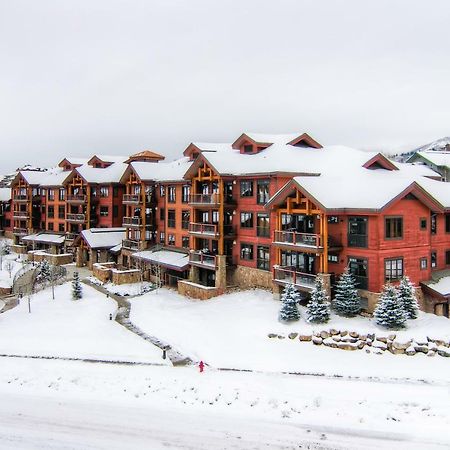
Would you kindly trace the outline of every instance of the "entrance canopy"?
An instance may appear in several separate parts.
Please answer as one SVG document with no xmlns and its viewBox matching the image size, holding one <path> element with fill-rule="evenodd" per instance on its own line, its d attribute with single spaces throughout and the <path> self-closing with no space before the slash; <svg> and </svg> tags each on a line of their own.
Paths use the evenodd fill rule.
<svg viewBox="0 0 450 450">
<path fill-rule="evenodd" d="M 160 265 L 169 269 L 181 272 L 187 270 L 189 267 L 189 255 L 184 253 L 174 251 L 166 250 L 160 250 L 158 251 L 145 251 L 137 252 L 131 255 L 133 259 L 134 258 L 151 263 Z"/>
<path fill-rule="evenodd" d="M 33 243 L 45 244 L 52 245 L 62 245 L 65 240 L 65 236 L 60 234 L 42 233 L 36 233 L 38 234 L 33 234 L 22 237 L 22 241 Z"/>
</svg>

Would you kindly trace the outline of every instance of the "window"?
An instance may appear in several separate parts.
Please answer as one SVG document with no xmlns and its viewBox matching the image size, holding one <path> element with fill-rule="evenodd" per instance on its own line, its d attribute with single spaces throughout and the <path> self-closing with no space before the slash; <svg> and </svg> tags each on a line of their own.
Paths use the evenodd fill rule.
<svg viewBox="0 0 450 450">
<path fill-rule="evenodd" d="M 253 228 L 253 213 L 249 212 L 241 212 L 241 228 Z"/>
<path fill-rule="evenodd" d="M 403 275 L 403 258 L 396 258 L 394 259 L 385 259 L 385 280 L 387 281 L 400 279 Z"/>
<path fill-rule="evenodd" d="M 53 222 L 49 222 L 48 225 L 48 230 L 52 231 L 54 230 L 54 226 Z"/>
<path fill-rule="evenodd" d="M 189 236 L 182 236 L 182 247 L 184 248 L 188 248 L 190 247 L 190 243 Z"/>
<path fill-rule="evenodd" d="M 252 153 L 253 151 L 253 145 L 249 144 L 247 144 L 243 146 L 243 152 L 246 153 Z"/>
<path fill-rule="evenodd" d="M 445 253 L 445 257 L 446 265 L 450 265 L 450 250 L 447 250 Z"/>
<path fill-rule="evenodd" d="M 106 186 L 100 186 L 100 197 L 108 197 L 109 195 L 109 188 Z"/>
<path fill-rule="evenodd" d="M 446 214 L 445 217 L 445 229 L 446 233 L 450 233 L 450 214 Z"/>
<path fill-rule="evenodd" d="M 116 198 L 117 198 L 119 193 L 119 189 L 118 186 L 114 186 L 113 189 L 113 197 Z"/>
<path fill-rule="evenodd" d="M 65 231 L 65 227 L 63 223 L 60 223 L 58 228 L 59 230 L 59 232 L 63 232 Z"/>
<path fill-rule="evenodd" d="M 333 263 L 337 263 L 339 262 L 339 258 L 338 255 L 330 254 L 328 254 L 328 262 Z"/>
<path fill-rule="evenodd" d="M 65 200 L 65 190 L 64 188 L 60 188 L 59 191 L 59 200 L 61 201 Z"/>
<path fill-rule="evenodd" d="M 266 204 L 269 200 L 269 187 L 270 181 L 268 180 L 257 180 L 257 204 Z"/>
<path fill-rule="evenodd" d="M 166 209 L 162 208 L 160 210 L 160 221 L 164 221 L 165 219 L 165 210 Z"/>
<path fill-rule="evenodd" d="M 169 234 L 168 237 L 168 242 L 167 242 L 169 246 L 175 246 L 175 236 L 173 234 Z"/>
<path fill-rule="evenodd" d="M 240 254 L 240 258 L 243 260 L 253 260 L 253 245 L 249 244 L 241 243 Z"/>
<path fill-rule="evenodd" d="M 427 219 L 425 218 L 420 218 L 420 230 L 422 230 L 422 231 L 427 229 Z"/>
<path fill-rule="evenodd" d="M 119 209 L 118 205 L 113 205 L 113 217 L 116 218 L 118 217 L 119 213 Z"/>
<path fill-rule="evenodd" d="M 175 203 L 176 201 L 176 187 L 174 186 L 169 186 L 168 189 L 168 202 L 171 203 Z"/>
<path fill-rule="evenodd" d="M 176 214 L 175 210 L 168 210 L 167 222 L 167 226 L 170 228 L 175 228 L 176 226 Z"/>
<path fill-rule="evenodd" d="M 430 216 L 430 228 L 431 234 L 436 234 L 437 232 L 437 215 L 434 213 L 433 212 Z"/>
<path fill-rule="evenodd" d="M 50 201 L 54 201 L 55 197 L 55 193 L 54 189 L 48 189 L 48 200 Z"/>
<path fill-rule="evenodd" d="M 60 219 L 64 219 L 65 217 L 65 207 L 64 205 L 60 205 L 58 208 L 58 218 Z"/>
<path fill-rule="evenodd" d="M 367 248 L 367 228 L 368 217 L 348 217 L 348 247 L 356 247 Z"/>
<path fill-rule="evenodd" d="M 189 201 L 190 190 L 190 186 L 187 185 L 183 185 L 185 186 L 182 186 L 182 203 L 188 203 Z"/>
<path fill-rule="evenodd" d="M 160 243 L 163 244 L 165 243 L 165 234 L 164 232 L 160 232 Z"/>
<path fill-rule="evenodd" d="M 389 217 L 385 218 L 385 238 L 388 239 L 401 239 L 403 236 L 403 221 L 402 217 Z"/>
<path fill-rule="evenodd" d="M 368 289 L 368 264 L 367 259 L 359 258 L 349 257 L 348 261 L 348 265 L 350 273 L 354 275 L 356 282 L 356 287 L 359 289 Z"/>
<path fill-rule="evenodd" d="M 339 223 L 339 219 L 338 216 L 328 216 L 327 218 L 327 222 L 330 224 L 335 224 Z"/>
<path fill-rule="evenodd" d="M 190 211 L 188 210 L 183 210 L 182 213 L 182 229 L 189 229 L 190 217 Z"/>
<path fill-rule="evenodd" d="M 165 189 L 164 185 L 160 185 L 160 197 L 164 197 L 165 195 Z"/>
<path fill-rule="evenodd" d="M 269 214 L 265 213 L 257 213 L 257 236 L 262 237 L 270 237 L 270 231 Z"/>
<path fill-rule="evenodd" d="M 107 206 L 100 206 L 100 216 L 105 217 L 109 215 L 109 207 Z"/>
<path fill-rule="evenodd" d="M 257 268 L 263 270 L 269 270 L 270 256 L 270 254 L 269 247 L 265 246 L 258 246 L 257 249 Z"/>
<path fill-rule="evenodd" d="M 240 182 L 240 193 L 241 197 L 252 197 L 253 195 L 253 181 L 251 180 L 245 180 Z"/>
<path fill-rule="evenodd" d="M 422 257 L 424 258 L 420 258 L 420 269 L 422 270 L 426 270 L 428 266 L 428 261 L 426 257 Z"/>
<path fill-rule="evenodd" d="M 47 215 L 48 218 L 54 218 L 54 206 L 48 206 Z"/>
<path fill-rule="evenodd" d="M 436 251 L 432 251 L 434 252 L 431 252 L 431 268 L 436 268 L 437 266 L 437 255 Z"/>
</svg>

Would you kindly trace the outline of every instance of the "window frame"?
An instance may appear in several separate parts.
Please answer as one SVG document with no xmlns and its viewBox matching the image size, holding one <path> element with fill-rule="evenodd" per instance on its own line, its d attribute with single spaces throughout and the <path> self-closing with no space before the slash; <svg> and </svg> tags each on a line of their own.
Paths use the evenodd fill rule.
<svg viewBox="0 0 450 450">
<path fill-rule="evenodd" d="M 240 228 L 247 229 L 253 229 L 254 227 L 254 214 L 253 212 L 241 211 L 240 216 Z M 251 216 L 247 219 L 243 221 L 243 215 L 247 215 Z M 248 219 L 252 223 L 249 225 L 245 225 Z"/>
<path fill-rule="evenodd" d="M 254 196 L 254 180 L 250 179 L 252 180 L 241 180 L 240 183 L 240 197 L 243 198 L 250 198 Z M 243 189 L 243 188 L 245 184 L 248 184 L 250 188 L 251 189 Z M 251 192 L 249 194 L 245 193 L 247 192 Z"/>
<path fill-rule="evenodd" d="M 384 275 L 385 281 L 396 281 L 401 279 L 405 273 L 404 268 L 404 257 L 392 257 L 390 258 L 384 258 Z M 394 261 L 395 263 L 395 268 L 394 265 Z M 390 266 L 388 269 L 388 265 Z"/>
<path fill-rule="evenodd" d="M 254 259 L 254 244 L 247 243 L 241 242 L 240 247 L 240 259 L 244 261 L 253 261 Z M 246 250 L 247 250 L 250 256 L 249 257 L 245 257 Z"/>
<path fill-rule="evenodd" d="M 394 240 L 402 240 L 404 236 L 404 229 L 403 216 L 384 216 L 384 239 L 389 241 Z M 400 224 L 400 235 L 398 235 L 398 224 Z M 388 231 L 390 232 L 388 236 Z"/>
</svg>

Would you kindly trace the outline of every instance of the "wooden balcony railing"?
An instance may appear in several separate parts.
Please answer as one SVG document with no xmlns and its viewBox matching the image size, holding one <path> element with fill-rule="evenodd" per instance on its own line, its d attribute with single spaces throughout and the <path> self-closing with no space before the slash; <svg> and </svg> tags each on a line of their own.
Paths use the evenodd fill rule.
<svg viewBox="0 0 450 450">
<path fill-rule="evenodd" d="M 296 286 L 301 287 L 308 289 L 312 289 L 314 286 L 316 275 L 300 272 L 288 267 L 274 266 L 273 271 L 273 277 L 274 281 L 283 284 L 292 284 Z"/>
<path fill-rule="evenodd" d="M 65 240 L 68 241 L 74 241 L 78 235 L 77 233 L 69 232 L 67 232 L 65 236 Z"/>
<path fill-rule="evenodd" d="M 29 198 L 27 194 L 14 194 L 13 199 L 16 202 L 28 202 L 29 200 Z"/>
<path fill-rule="evenodd" d="M 214 255 L 210 255 L 206 254 L 201 251 L 191 251 L 189 254 L 189 260 L 190 264 L 191 264 L 207 268 L 214 269 L 216 268 L 216 256 Z"/>
<path fill-rule="evenodd" d="M 218 205 L 220 202 L 220 197 L 218 193 L 213 193 L 211 194 L 191 194 L 189 197 L 189 203 L 193 205 Z"/>
<path fill-rule="evenodd" d="M 28 229 L 24 228 L 14 227 L 13 229 L 13 233 L 14 235 L 23 236 L 28 234 Z"/>
<path fill-rule="evenodd" d="M 303 247 L 307 247 L 316 249 L 322 247 L 322 241 L 321 236 L 317 234 L 307 233 L 302 233 L 291 231 L 280 231 L 276 230 L 274 234 L 274 243 L 277 243 L 295 246 Z"/>
<path fill-rule="evenodd" d="M 140 242 L 136 240 L 133 240 L 127 239 L 122 241 L 122 246 L 125 250 L 126 249 L 134 251 L 138 251 L 140 248 Z"/>
<path fill-rule="evenodd" d="M 86 221 L 86 217 L 85 214 L 76 214 L 70 213 L 66 215 L 66 220 L 67 222 L 78 223 L 83 223 Z"/>
<path fill-rule="evenodd" d="M 29 218 L 29 212 L 27 211 L 13 211 L 13 217 L 16 218 L 21 219 L 25 219 Z"/>
<path fill-rule="evenodd" d="M 66 199 L 67 203 L 76 203 L 81 204 L 86 202 L 87 200 L 87 196 L 82 194 L 68 194 Z"/>
<path fill-rule="evenodd" d="M 123 217 L 123 222 L 122 220 L 123 227 L 129 227 L 127 228 L 134 227 L 139 227 L 142 225 L 142 221 L 140 217 Z"/>
<path fill-rule="evenodd" d="M 123 203 L 126 204 L 134 204 L 136 205 L 141 203 L 141 195 L 139 194 L 124 194 L 123 197 Z"/>
<path fill-rule="evenodd" d="M 195 234 L 199 234 L 211 236 L 217 236 L 218 234 L 218 228 L 216 224 L 200 223 L 195 223 L 191 222 L 189 226 L 189 232 Z"/>
</svg>

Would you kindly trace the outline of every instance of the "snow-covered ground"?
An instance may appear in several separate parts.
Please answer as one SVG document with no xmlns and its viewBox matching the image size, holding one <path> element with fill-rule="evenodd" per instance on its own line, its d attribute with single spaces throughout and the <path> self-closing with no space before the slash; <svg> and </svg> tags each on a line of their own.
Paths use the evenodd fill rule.
<svg viewBox="0 0 450 450">
<path fill-rule="evenodd" d="M 14 253 L 2 256 L 2 263 L 0 269 L 0 287 L 4 288 L 8 288 L 12 286 L 14 277 L 15 274 L 24 267 L 23 257 Z M 10 265 L 10 267 L 7 266 Z"/>
<path fill-rule="evenodd" d="M 71 282 L 55 287 L 55 300 L 52 299 L 51 289 L 47 289 L 31 296 L 31 315 L 28 311 L 28 297 L 23 298 L 19 306 L 0 315 L 0 353 L 6 354 L 82 358 L 162 363 L 161 350 L 130 332 L 113 320 L 109 320 L 109 315 L 116 313 L 117 305 L 115 301 L 107 298 L 90 287 L 83 285 L 83 299 L 76 301 L 71 300 Z"/>
<path fill-rule="evenodd" d="M 152 290 L 154 285 L 150 282 L 134 283 L 117 285 L 110 282 L 104 283 L 94 276 L 89 276 L 91 277 L 87 277 L 88 281 L 98 286 L 101 286 L 109 292 L 121 296 L 136 296 L 141 295 Z"/>
<path fill-rule="evenodd" d="M 302 319 L 297 323 L 283 324 L 277 321 L 280 302 L 273 300 L 271 293 L 259 290 L 232 293 L 205 301 L 191 300 L 165 288 L 132 300 L 131 320 L 142 329 L 168 342 L 186 354 L 198 360 L 203 360 L 215 367 L 228 367 L 266 371 L 287 371 L 349 376 L 426 379 L 431 380 L 450 380 L 449 359 L 438 356 L 430 358 L 422 354 L 414 356 L 396 355 L 386 352 L 381 355 L 367 354 L 362 351 L 347 351 L 323 347 L 288 339 L 268 339 L 268 332 L 286 335 L 291 332 L 309 333 L 314 330 L 320 330 L 332 328 L 363 333 L 371 332 L 387 336 L 390 332 L 376 325 L 373 320 L 361 317 L 347 319 L 333 315 L 332 320 L 324 326 L 312 326 L 304 321 L 305 313 L 302 307 Z M 403 338 L 414 337 L 418 339 L 431 336 L 446 340 L 450 339 L 450 320 L 421 312 L 419 320 L 408 321 L 408 329 L 396 333 Z"/>
<path fill-rule="evenodd" d="M 306 377 L 291 375 L 216 371 L 209 368 L 201 375 L 194 367 L 180 368 L 145 366 L 123 366 L 74 362 L 1 359 L 0 372 L 0 448 L 29 449 L 178 449 L 300 449 L 387 449 L 428 450 L 449 448 L 450 440 L 447 430 L 450 424 L 447 386 L 431 385 L 420 383 L 392 383 Z"/>
</svg>

